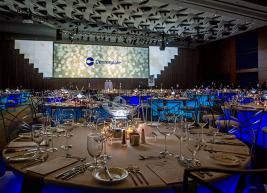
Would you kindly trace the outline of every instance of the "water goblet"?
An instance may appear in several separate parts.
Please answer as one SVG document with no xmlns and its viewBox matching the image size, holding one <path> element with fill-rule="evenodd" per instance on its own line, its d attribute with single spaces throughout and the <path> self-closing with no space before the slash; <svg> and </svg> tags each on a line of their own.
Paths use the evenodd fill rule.
<svg viewBox="0 0 267 193">
<path fill-rule="evenodd" d="M 193 138 L 187 140 L 186 145 L 187 148 L 192 155 L 192 163 L 195 167 L 199 161 L 196 158 L 197 152 L 199 151 L 201 147 L 201 143 L 200 139 L 198 135 L 194 135 L 194 137 L 191 137 Z"/>
<path fill-rule="evenodd" d="M 165 157 L 165 156 L 172 155 L 172 153 L 170 153 L 167 149 L 167 136 L 173 135 L 174 134 L 176 129 L 177 129 L 176 124 L 175 122 L 175 125 L 170 125 L 169 123 L 165 124 L 167 123 L 159 125 L 156 127 L 158 132 L 164 136 L 164 151 L 160 152 L 161 155 Z"/>
<path fill-rule="evenodd" d="M 40 150 L 40 145 L 44 139 L 44 129 L 42 124 L 35 124 L 33 125 L 32 126 L 32 138 L 33 140 L 37 145 L 36 155 L 39 155 L 41 151 Z"/>
<path fill-rule="evenodd" d="M 99 168 L 100 166 L 98 164 L 98 160 L 97 160 L 100 156 L 102 152 L 103 148 L 103 142 L 102 137 L 100 133 L 92 133 L 87 136 L 87 150 L 89 155 L 94 159 L 94 163 L 92 164 L 90 168 L 95 169 Z"/>
</svg>

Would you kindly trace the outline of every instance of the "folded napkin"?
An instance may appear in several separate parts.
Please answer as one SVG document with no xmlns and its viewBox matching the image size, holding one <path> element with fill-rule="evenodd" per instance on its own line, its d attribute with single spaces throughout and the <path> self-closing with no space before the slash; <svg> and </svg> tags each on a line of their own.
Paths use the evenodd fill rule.
<svg viewBox="0 0 267 193">
<path fill-rule="evenodd" d="M 53 159 L 38 165 L 27 168 L 28 173 L 29 172 L 33 172 L 42 175 L 47 175 L 53 172 L 70 165 L 78 161 L 77 160 L 77 159 L 61 157 L 59 157 L 54 159 Z"/>
<path fill-rule="evenodd" d="M 146 166 L 159 177 L 164 183 L 169 184 L 177 183 L 182 181 L 183 177 L 183 170 L 180 169 L 177 163 L 178 162 L 172 163 L 174 161 L 166 161 L 162 162 L 152 163 Z"/>
<path fill-rule="evenodd" d="M 204 150 L 214 152 L 218 152 L 233 153 L 243 155 L 247 155 L 247 157 L 250 153 L 249 154 L 249 150 L 248 148 L 244 148 L 244 146 L 237 146 L 233 147 L 229 148 L 231 147 L 220 146 L 215 144 L 210 144 L 212 145 L 206 145 L 208 146 L 204 147 Z"/>
<path fill-rule="evenodd" d="M 247 146 L 239 141 L 231 140 L 233 141 L 219 141 L 215 140 L 215 142 L 211 141 L 207 142 L 213 144 L 226 145 L 241 146 Z"/>
<path fill-rule="evenodd" d="M 32 141 L 13 141 L 9 143 L 7 147 L 10 148 L 14 148 L 29 147 L 34 147 L 38 145 L 34 142 Z"/>
</svg>

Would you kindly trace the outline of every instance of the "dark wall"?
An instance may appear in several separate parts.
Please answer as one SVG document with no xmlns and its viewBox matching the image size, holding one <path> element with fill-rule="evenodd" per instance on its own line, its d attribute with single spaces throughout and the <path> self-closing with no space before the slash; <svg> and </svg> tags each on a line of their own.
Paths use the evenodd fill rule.
<svg viewBox="0 0 267 193">
<path fill-rule="evenodd" d="M 258 78 L 260 83 L 262 84 L 267 82 L 267 27 L 264 28 L 260 30 L 259 29 L 258 38 L 259 42 L 258 43 L 258 70 L 259 76 Z"/>
<path fill-rule="evenodd" d="M 163 89 L 164 88 L 169 88 L 174 87 L 174 89 L 178 83 L 181 89 L 182 88 L 191 88 L 197 84 L 198 84 L 197 76 L 198 66 L 198 53 L 196 49 L 184 48 L 179 48 L 178 53 L 178 54 L 165 69 L 165 70 L 161 72 L 161 73 L 156 80 L 157 87 L 160 88 L 162 84 Z"/>
<path fill-rule="evenodd" d="M 261 84 L 267 81 L 267 26 L 259 29 L 232 37 L 218 41 L 206 44 L 198 47 L 199 53 L 199 69 L 198 73 L 199 81 L 205 84 L 208 84 L 212 81 L 219 83 L 230 84 L 230 83 L 246 85 L 251 84 L 248 80 L 252 81 L 253 85 L 259 82 Z"/>
<path fill-rule="evenodd" d="M 33 68 L 33 64 L 30 64 L 28 59 L 24 59 L 23 55 L 19 54 L 19 51 L 14 49 L 14 41 L 8 40 L 1 40 L 0 38 L 0 51 L 1 49 L 0 56 L 0 89 L 10 88 L 13 89 L 20 87 L 24 88 L 37 89 L 42 89 L 43 87 L 43 81 L 42 74 L 38 73 L 38 69 Z"/>
<path fill-rule="evenodd" d="M 236 61 L 235 38 L 231 38 L 223 40 L 206 44 L 198 47 L 199 55 L 199 69 L 198 73 L 199 81 L 200 82 L 204 84 L 210 84 L 211 82 L 224 83 L 235 82 L 236 80 L 235 74 L 236 72 Z"/>
</svg>

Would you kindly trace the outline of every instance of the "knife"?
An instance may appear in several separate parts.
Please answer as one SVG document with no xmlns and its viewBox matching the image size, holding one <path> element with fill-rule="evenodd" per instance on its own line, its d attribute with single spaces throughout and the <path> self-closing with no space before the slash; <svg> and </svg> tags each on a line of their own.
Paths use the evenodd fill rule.
<svg viewBox="0 0 267 193">
<path fill-rule="evenodd" d="M 65 176 L 72 172 L 77 170 L 86 164 L 81 164 L 79 165 L 78 165 L 68 170 L 61 173 L 54 177 L 57 179 Z"/>
</svg>

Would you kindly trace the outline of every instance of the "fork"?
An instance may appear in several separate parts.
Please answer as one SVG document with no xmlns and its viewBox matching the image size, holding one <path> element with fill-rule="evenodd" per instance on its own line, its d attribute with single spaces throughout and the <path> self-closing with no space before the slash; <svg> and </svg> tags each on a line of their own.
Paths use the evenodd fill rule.
<svg viewBox="0 0 267 193">
<path fill-rule="evenodd" d="M 127 168 L 128 173 L 129 171 L 129 176 L 130 176 L 136 187 L 137 185 L 138 187 L 138 184 L 133 176 L 132 172 Z"/>
<path fill-rule="evenodd" d="M 149 185 L 149 183 L 146 178 L 145 178 L 143 174 L 138 166 L 134 166 L 133 168 L 136 173 L 140 175 L 144 182 L 148 185 Z"/>
<path fill-rule="evenodd" d="M 139 176 L 135 170 L 133 166 L 129 166 L 128 169 L 129 172 L 133 174 L 134 174 L 134 175 L 138 180 L 142 185 L 143 183 L 143 182 L 141 178 Z"/>
</svg>

